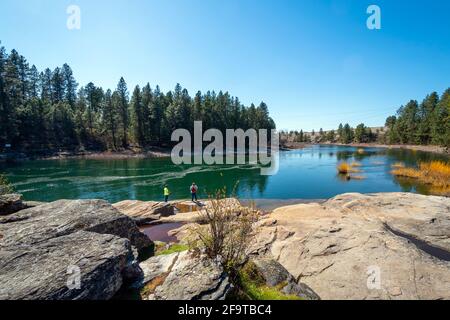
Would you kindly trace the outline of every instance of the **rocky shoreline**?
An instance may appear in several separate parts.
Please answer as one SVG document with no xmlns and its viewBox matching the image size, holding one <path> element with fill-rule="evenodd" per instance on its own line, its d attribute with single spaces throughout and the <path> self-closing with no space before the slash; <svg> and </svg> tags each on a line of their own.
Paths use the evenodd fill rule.
<svg viewBox="0 0 450 320">
<path fill-rule="evenodd" d="M 199 256 L 194 256 L 184 250 L 154 254 L 155 243 L 139 231 L 138 225 L 182 222 L 183 226 L 170 232 L 182 244 L 186 243 L 189 228 L 203 224 L 199 211 L 207 202 L 197 204 L 187 201 L 169 203 L 126 201 L 112 205 L 102 200 L 62 200 L 50 203 L 26 203 L 16 196 L 0 196 L 0 299 L 28 299 L 49 300 L 121 298 L 120 292 L 137 291 L 139 299 L 154 300 L 229 299 L 234 286 L 219 264 Z M 345 194 L 321 203 L 296 204 L 275 209 L 271 214 L 261 213 L 256 225 L 256 238 L 246 253 L 255 271 L 267 286 L 281 288 L 285 294 L 303 299 L 450 299 L 450 198 L 403 193 Z M 239 209 L 240 203 L 233 199 L 232 206 Z M 75 275 L 74 270 L 79 272 L 78 287 Z"/>
</svg>

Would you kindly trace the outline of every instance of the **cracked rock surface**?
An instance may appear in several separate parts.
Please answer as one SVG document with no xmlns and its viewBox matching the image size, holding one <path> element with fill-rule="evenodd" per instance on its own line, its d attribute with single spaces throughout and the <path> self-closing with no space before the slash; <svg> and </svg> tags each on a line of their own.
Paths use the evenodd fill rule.
<svg viewBox="0 0 450 320">
<path fill-rule="evenodd" d="M 287 269 L 297 280 L 309 286 L 323 299 L 450 299 L 450 198 L 429 196 L 406 193 L 346 194 L 335 197 L 322 204 L 315 203 L 295 205 L 276 209 L 269 217 L 260 221 L 256 242 L 251 249 L 251 254 L 266 255 L 273 257 Z"/>
</svg>

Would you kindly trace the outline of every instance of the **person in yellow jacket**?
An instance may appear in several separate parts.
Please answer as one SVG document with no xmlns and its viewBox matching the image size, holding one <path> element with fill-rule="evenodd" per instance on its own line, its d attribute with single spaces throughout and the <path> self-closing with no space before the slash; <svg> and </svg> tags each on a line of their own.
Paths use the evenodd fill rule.
<svg viewBox="0 0 450 320">
<path fill-rule="evenodd" d="M 165 185 L 163 190 L 165 202 L 169 202 L 168 201 L 169 198 L 170 192 L 167 185 Z"/>
</svg>

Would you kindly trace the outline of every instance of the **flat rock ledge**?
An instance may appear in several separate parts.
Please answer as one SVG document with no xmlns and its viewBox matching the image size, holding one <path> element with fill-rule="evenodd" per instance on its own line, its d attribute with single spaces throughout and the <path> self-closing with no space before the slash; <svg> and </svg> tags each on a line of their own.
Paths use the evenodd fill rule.
<svg viewBox="0 0 450 320">
<path fill-rule="evenodd" d="M 144 252 L 153 249 L 153 244 L 144 234 L 140 233 L 134 221 L 121 213 L 105 201 L 99 200 L 62 200 L 44 204 L 0 218 L 0 299 L 36 299 L 40 300 L 77 299 L 110 299 L 124 284 L 131 283 L 143 274 L 138 265 L 137 258 L 138 252 Z"/>
<path fill-rule="evenodd" d="M 133 219 L 139 226 L 146 225 L 169 223 L 205 223 L 204 217 L 202 216 L 201 211 L 211 206 L 211 200 L 193 202 L 191 201 L 183 201 L 159 202 L 149 201 L 125 200 L 112 205 L 122 213 Z M 228 198 L 219 200 L 227 206 L 231 207 L 239 211 L 242 207 L 239 201 L 234 198 Z"/>
<path fill-rule="evenodd" d="M 384 193 L 361 195 L 363 194 L 342 194 L 323 203 L 300 204 L 276 209 L 270 216 L 258 222 L 259 230 L 254 244 L 249 253 L 256 256 L 266 256 L 273 257 L 293 275 L 297 281 L 306 284 L 324 300 L 333 299 L 450 299 L 450 198 L 420 195 L 408 193 Z"/>
</svg>

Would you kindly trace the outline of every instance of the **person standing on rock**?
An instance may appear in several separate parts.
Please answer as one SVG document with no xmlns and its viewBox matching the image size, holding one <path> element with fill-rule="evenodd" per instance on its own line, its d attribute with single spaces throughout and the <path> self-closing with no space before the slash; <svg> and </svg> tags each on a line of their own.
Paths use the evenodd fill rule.
<svg viewBox="0 0 450 320">
<path fill-rule="evenodd" d="M 190 188 L 191 195 L 192 199 L 193 202 L 194 200 L 194 198 L 196 202 L 197 200 L 197 194 L 198 188 L 194 181 Z"/>
<path fill-rule="evenodd" d="M 170 193 L 169 189 L 167 185 L 165 185 L 164 188 L 164 190 L 163 190 L 165 202 L 169 202 L 168 201 L 170 194 Z"/>
</svg>

